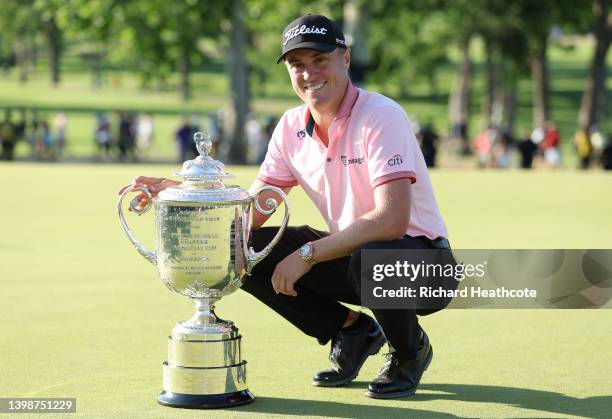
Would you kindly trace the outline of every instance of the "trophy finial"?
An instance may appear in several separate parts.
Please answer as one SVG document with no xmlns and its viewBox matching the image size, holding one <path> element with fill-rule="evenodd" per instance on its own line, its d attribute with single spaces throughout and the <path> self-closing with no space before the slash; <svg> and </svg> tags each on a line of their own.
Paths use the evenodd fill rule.
<svg viewBox="0 0 612 419">
<path fill-rule="evenodd" d="M 208 157 L 212 149 L 212 142 L 209 136 L 204 134 L 203 132 L 196 132 L 194 135 L 194 140 L 196 144 L 196 148 L 202 157 Z"/>
</svg>

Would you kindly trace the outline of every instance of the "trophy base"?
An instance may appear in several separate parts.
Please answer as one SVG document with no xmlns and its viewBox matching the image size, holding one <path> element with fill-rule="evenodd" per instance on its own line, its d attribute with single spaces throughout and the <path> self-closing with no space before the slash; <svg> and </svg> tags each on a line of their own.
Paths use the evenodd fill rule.
<svg viewBox="0 0 612 419">
<path fill-rule="evenodd" d="M 194 409 L 215 409 L 231 407 L 235 407 L 248 404 L 255 400 L 255 396 L 248 390 L 243 390 L 235 392 L 219 394 L 198 395 L 175 393 L 163 391 L 158 397 L 158 403 L 164 406 L 177 408 Z"/>
</svg>

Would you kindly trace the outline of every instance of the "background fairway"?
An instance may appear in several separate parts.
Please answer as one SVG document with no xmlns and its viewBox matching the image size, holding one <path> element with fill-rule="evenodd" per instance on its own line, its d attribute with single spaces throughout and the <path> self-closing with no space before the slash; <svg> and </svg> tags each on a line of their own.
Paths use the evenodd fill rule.
<svg viewBox="0 0 612 419">
<path fill-rule="evenodd" d="M 259 399 L 253 404 L 231 410 L 202 412 L 164 408 L 155 403 L 161 387 L 161 363 L 166 357 L 166 336 L 176 321 L 190 317 L 193 309 L 188 299 L 171 294 L 159 281 L 154 268 L 136 253 L 123 234 L 115 214 L 115 188 L 139 174 L 169 176 L 177 166 L 0 164 L 3 187 L 0 214 L 0 372 L 0 397 L 77 397 L 78 417 L 143 417 L 147 418 L 297 415 L 351 417 L 465 416 L 470 417 L 606 417 L 612 409 L 611 310 L 448 310 L 421 320 L 431 338 L 436 354 L 416 397 L 391 401 L 374 401 L 363 396 L 366 385 L 382 365 L 382 355 L 369 359 L 355 383 L 340 389 L 311 388 L 311 374 L 327 365 L 327 347 L 320 347 L 250 296 L 240 291 L 224 299 L 217 310 L 221 317 L 234 320 L 243 334 L 244 359 L 248 360 L 249 387 Z M 452 171 L 432 171 L 434 187 L 455 248 L 612 248 L 612 176 L 608 173 Z M 289 195 L 293 209 L 291 224 L 324 227 L 319 215 L 298 189 Z M 153 244 L 153 213 L 129 219 L 143 242 Z M 241 186 L 247 186 L 256 173 L 255 167 L 230 167 Z"/>
</svg>

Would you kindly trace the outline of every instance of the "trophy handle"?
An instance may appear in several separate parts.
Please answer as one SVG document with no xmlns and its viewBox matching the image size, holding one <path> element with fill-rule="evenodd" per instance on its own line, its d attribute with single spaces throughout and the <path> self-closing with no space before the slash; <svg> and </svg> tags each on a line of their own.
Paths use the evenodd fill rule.
<svg viewBox="0 0 612 419">
<path fill-rule="evenodd" d="M 117 210 L 120 222 L 128 238 L 140 254 L 155 266 L 157 263 L 157 258 L 155 253 L 148 250 L 137 240 L 126 222 L 122 209 L 122 202 L 127 193 L 134 191 L 140 191 L 146 194 L 148 199 L 146 206 L 142 209 L 137 208 L 137 203 L 134 199 L 130 203 L 130 208 L 139 215 L 141 215 L 149 210 L 152 204 L 152 196 L 149 190 L 144 186 L 139 186 L 133 187 L 129 186 L 120 196 L 117 205 Z"/>
<path fill-rule="evenodd" d="M 254 266 L 267 256 L 280 239 L 288 223 L 290 214 L 290 207 L 288 199 L 285 193 L 279 188 L 272 186 L 264 186 L 255 193 L 253 197 L 255 210 L 264 215 L 272 215 L 278 207 L 278 202 L 272 198 L 268 198 L 266 201 L 267 210 L 260 207 L 258 200 L 258 196 L 264 191 L 269 190 L 276 192 L 282 199 L 285 205 L 285 209 L 283 221 L 277 233 L 270 243 L 263 248 L 260 252 L 255 252 L 253 248 L 249 247 L 246 252 L 247 266 L 247 273 L 250 273 Z M 250 232 L 250 224 L 248 227 Z"/>
</svg>

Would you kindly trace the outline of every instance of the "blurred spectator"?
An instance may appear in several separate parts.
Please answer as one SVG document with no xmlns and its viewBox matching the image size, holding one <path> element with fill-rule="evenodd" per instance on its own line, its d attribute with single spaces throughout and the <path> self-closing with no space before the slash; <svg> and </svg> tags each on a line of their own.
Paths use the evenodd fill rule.
<svg viewBox="0 0 612 419">
<path fill-rule="evenodd" d="M 495 136 L 495 132 L 494 127 L 490 126 L 481 132 L 476 138 L 474 144 L 474 151 L 477 157 L 478 161 L 478 167 L 482 168 L 490 166 L 491 162 L 491 157 L 492 143 Z"/>
<path fill-rule="evenodd" d="M 550 168 L 554 168 L 560 166 L 560 137 L 559 132 L 555 125 L 552 121 L 547 121 L 545 127 L 544 134 L 544 138 L 541 145 L 541 148 L 544 155 L 544 159 Z"/>
<path fill-rule="evenodd" d="M 210 137 L 212 144 L 211 156 L 215 157 L 218 151 L 219 143 L 222 137 L 222 127 L 221 120 L 222 116 L 221 113 L 211 112 L 208 119 L 208 134 Z"/>
<path fill-rule="evenodd" d="M 579 158 L 579 167 L 584 170 L 588 169 L 590 162 L 592 151 L 592 146 L 590 141 L 589 134 L 585 129 L 581 128 L 575 134 L 574 139 L 574 143 L 577 154 Z"/>
<path fill-rule="evenodd" d="M 179 151 L 179 163 L 192 159 L 197 155 L 197 151 L 198 150 L 194 151 L 194 142 L 192 139 L 192 127 L 189 122 L 187 118 L 184 118 L 181 125 L 177 130 L 175 134 L 175 139 L 177 143 Z"/>
<path fill-rule="evenodd" d="M 604 147 L 602 151 L 602 158 L 601 156 L 602 167 L 606 170 L 612 170 L 612 131 L 608 134 L 607 143 Z"/>
<path fill-rule="evenodd" d="M 118 140 L 119 158 L 122 162 L 130 158 L 135 161 L 136 157 L 134 152 L 135 142 L 135 137 L 134 118 L 130 113 L 124 112 L 119 112 L 119 135 Z"/>
<path fill-rule="evenodd" d="M 531 169 L 533 165 L 533 161 L 535 156 L 537 155 L 538 147 L 532 140 L 530 134 L 529 136 L 529 131 L 526 131 L 524 137 L 525 137 L 518 145 L 518 149 L 521 157 L 520 166 L 523 169 Z"/>
<path fill-rule="evenodd" d="M 40 158 L 47 161 L 54 160 L 56 157 L 55 143 L 48 123 L 44 120 L 40 120 L 38 126 L 36 137 L 37 137 L 37 144 L 39 144 L 39 152 L 38 154 Z"/>
<path fill-rule="evenodd" d="M 95 140 L 98 150 L 100 156 L 109 157 L 112 143 L 111 128 L 110 120 L 104 112 L 98 112 L 97 115 L 96 127 L 94 135 Z"/>
<path fill-rule="evenodd" d="M 591 161 L 597 164 L 601 163 L 601 158 L 606 141 L 603 135 L 596 124 L 591 126 L 589 131 L 589 135 L 591 146 Z"/>
<path fill-rule="evenodd" d="M 499 132 L 493 143 L 492 150 L 492 155 L 493 163 L 494 167 L 499 168 L 509 168 L 511 161 L 511 149 L 514 144 L 513 138 L 511 136 L 509 132 L 503 131 L 499 136 Z"/>
<path fill-rule="evenodd" d="M 37 142 L 36 135 L 39 125 L 40 118 L 38 113 L 35 109 L 34 111 L 32 111 L 29 128 L 26 123 L 26 130 L 28 133 L 28 143 L 31 145 L 32 155 L 35 159 L 39 158 L 37 150 Z"/>
<path fill-rule="evenodd" d="M 200 132 L 202 128 L 201 120 L 201 116 L 198 112 L 190 115 L 190 137 L 189 145 L 191 149 L 191 153 L 195 156 L 199 155 L 194 139 L 195 132 Z"/>
<path fill-rule="evenodd" d="M 532 132 L 530 136 L 531 139 L 533 143 L 539 146 L 543 141 L 545 136 L 545 132 L 543 128 L 541 127 L 536 127 Z"/>
<path fill-rule="evenodd" d="M 4 120 L 0 124 L 0 141 L 2 150 L 1 157 L 2 160 L 11 161 L 14 159 L 14 149 L 17 137 L 16 134 L 15 125 L 12 121 L 12 113 L 11 109 L 6 109 L 4 113 Z"/>
<path fill-rule="evenodd" d="M 68 119 L 64 112 L 58 112 L 53 121 L 53 125 L 57 147 L 57 153 L 61 156 L 66 146 L 66 131 Z"/>
<path fill-rule="evenodd" d="M 255 114 L 250 114 L 247 116 L 247 120 L 245 124 L 245 133 L 247 141 L 247 162 L 251 163 L 255 163 L 257 159 L 259 152 L 260 145 L 263 141 L 262 136 L 262 127 Z"/>
<path fill-rule="evenodd" d="M 421 148 L 427 167 L 435 167 L 435 162 L 439 137 L 430 121 L 425 126 L 420 133 L 421 144 Z"/>
<path fill-rule="evenodd" d="M 139 156 L 146 156 L 151 145 L 153 140 L 154 134 L 154 125 L 152 115 L 149 113 L 144 113 L 139 116 L 137 121 L 136 138 L 136 145 L 138 152 Z"/>
<path fill-rule="evenodd" d="M 260 150 L 257 161 L 258 165 L 264 162 L 265 156 L 267 152 L 269 142 L 273 134 L 277 124 L 277 120 L 273 115 L 268 115 L 265 120 L 264 130 L 265 136 L 265 141 L 263 141 L 261 145 Z"/>
<path fill-rule="evenodd" d="M 15 128 L 16 142 L 18 142 L 22 140 L 25 140 L 26 129 L 27 119 L 26 109 L 24 108 L 20 108 L 19 112 L 20 116 L 20 118 L 19 122 L 15 123 Z"/>
</svg>

